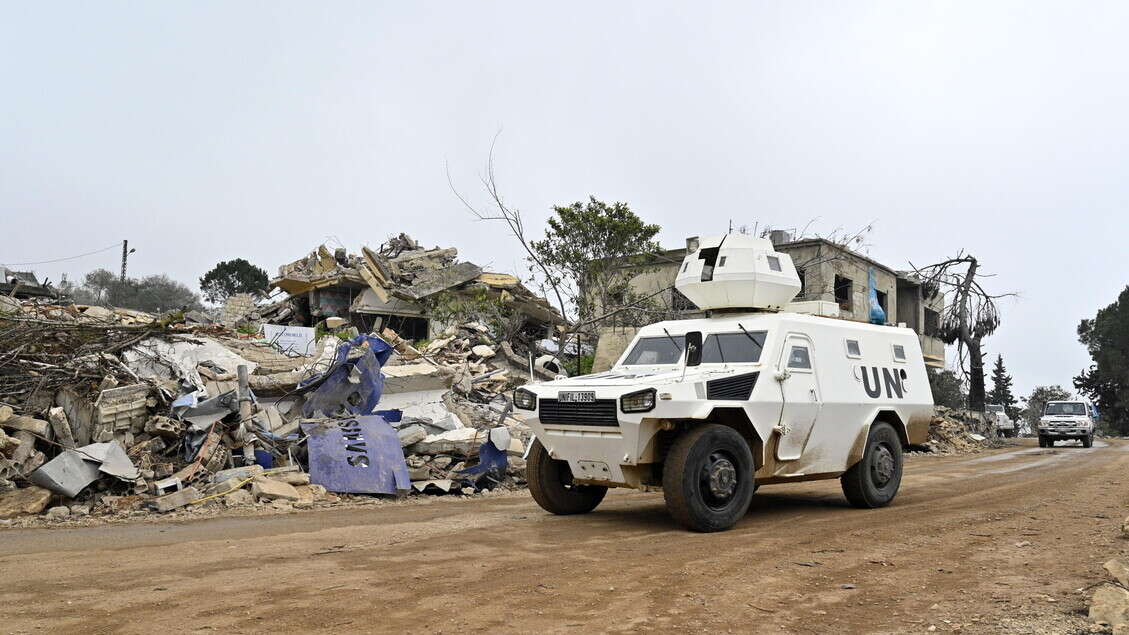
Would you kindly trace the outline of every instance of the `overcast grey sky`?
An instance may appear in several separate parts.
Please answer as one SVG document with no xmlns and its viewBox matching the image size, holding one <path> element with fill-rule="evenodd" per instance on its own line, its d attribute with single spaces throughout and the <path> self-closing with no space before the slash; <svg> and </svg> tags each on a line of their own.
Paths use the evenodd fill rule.
<svg viewBox="0 0 1129 635">
<path fill-rule="evenodd" d="M 4 224 L 0 262 L 38 261 L 81 253 L 130 239 L 132 275 L 166 272 L 189 285 L 221 258 L 245 257 L 271 272 L 328 239 L 354 249 L 402 231 L 429 245 L 457 246 L 464 258 L 501 271 L 522 269 L 519 249 L 500 227 L 473 221 L 447 189 L 445 162 L 458 185 L 472 195 L 490 143 L 501 128 L 496 166 L 503 190 L 539 233 L 552 205 L 594 196 L 627 202 L 646 220 L 662 224 L 662 243 L 677 247 L 687 235 L 724 232 L 729 222 L 794 227 L 815 219 L 817 232 L 875 224 L 868 253 L 895 268 L 939 260 L 965 248 L 996 274 L 988 288 L 1021 293 L 1020 300 L 1003 302 L 1003 326 L 987 347 L 1003 354 L 1022 395 L 1036 384 L 1069 383 L 1089 359 L 1075 337 L 1076 323 L 1112 301 L 1129 280 L 1124 251 L 1129 113 L 1129 4 L 1122 2 L 735 2 L 731 3 L 311 2 L 0 2 L 0 203 Z M 87 258 L 33 268 L 52 279 L 119 264 L 113 250 Z"/>
</svg>

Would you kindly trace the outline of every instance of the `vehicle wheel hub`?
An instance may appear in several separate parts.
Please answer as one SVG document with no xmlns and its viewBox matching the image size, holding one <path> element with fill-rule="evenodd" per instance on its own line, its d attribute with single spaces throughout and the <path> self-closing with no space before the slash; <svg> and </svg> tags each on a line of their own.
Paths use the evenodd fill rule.
<svg viewBox="0 0 1129 635">
<path fill-rule="evenodd" d="M 876 446 L 871 467 L 871 475 L 873 483 L 878 487 L 884 487 L 893 478 L 895 470 L 895 459 L 893 453 L 885 444 Z"/>
<path fill-rule="evenodd" d="M 734 495 L 737 485 L 737 473 L 734 465 L 728 458 L 718 455 L 711 455 L 709 464 L 707 468 L 708 486 L 710 494 L 717 500 L 726 500 Z"/>
</svg>

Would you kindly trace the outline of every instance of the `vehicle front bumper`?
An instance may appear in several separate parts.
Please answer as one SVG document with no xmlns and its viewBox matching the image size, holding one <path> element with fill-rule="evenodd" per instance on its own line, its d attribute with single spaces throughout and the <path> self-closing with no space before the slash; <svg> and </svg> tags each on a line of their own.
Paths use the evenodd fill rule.
<svg viewBox="0 0 1129 635">
<path fill-rule="evenodd" d="M 1092 431 L 1087 427 L 1039 427 L 1039 436 L 1050 437 L 1075 437 L 1088 436 Z"/>
</svg>

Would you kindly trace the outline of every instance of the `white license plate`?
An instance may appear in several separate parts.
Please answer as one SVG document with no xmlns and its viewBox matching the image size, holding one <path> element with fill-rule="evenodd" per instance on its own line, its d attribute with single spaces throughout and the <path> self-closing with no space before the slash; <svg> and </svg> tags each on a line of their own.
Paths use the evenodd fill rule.
<svg viewBox="0 0 1129 635">
<path fill-rule="evenodd" d="M 558 392 L 558 400 L 562 403 L 595 403 L 595 395 L 594 391 L 585 391 L 583 392 Z"/>
</svg>

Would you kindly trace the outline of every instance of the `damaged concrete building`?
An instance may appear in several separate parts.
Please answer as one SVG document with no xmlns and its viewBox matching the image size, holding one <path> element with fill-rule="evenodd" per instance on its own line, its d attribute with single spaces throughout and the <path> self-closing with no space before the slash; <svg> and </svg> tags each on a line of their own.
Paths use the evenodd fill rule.
<svg viewBox="0 0 1129 635">
<path fill-rule="evenodd" d="M 525 287 L 517 277 L 507 274 L 486 272 L 472 262 L 457 262 L 457 248 L 424 249 L 404 233 L 384 243 L 377 251 L 364 246 L 359 254 L 349 254 L 343 247 L 331 251 L 323 244 L 305 257 L 280 267 L 278 275 L 270 284 L 290 295 L 269 320 L 276 323 L 310 327 L 330 317 L 342 318 L 362 332 L 380 332 L 390 328 L 406 340 L 416 341 L 429 339 L 451 326 L 433 311 L 434 301 L 442 294 L 453 294 L 468 298 L 483 297 L 509 308 L 513 314 L 525 318 L 518 329 L 534 341 L 549 336 L 552 328 L 565 323 L 561 315 L 544 300 Z"/>
<path fill-rule="evenodd" d="M 795 302 L 832 302 L 838 309 L 837 317 L 858 321 L 869 321 L 869 276 L 873 271 L 877 298 L 889 324 L 904 324 L 918 334 L 927 366 L 942 369 L 945 363 L 945 345 L 937 336 L 945 297 L 925 289 L 922 282 L 910 272 L 896 270 L 835 242 L 821 238 L 794 239 L 790 232 L 773 231 L 768 234 L 777 251 L 790 255 L 800 277 L 802 287 Z M 659 292 L 664 304 L 680 317 L 691 317 L 700 311 L 673 287 L 678 269 L 688 251 L 697 250 L 697 237 L 690 237 L 684 248 L 665 250 L 649 262 L 624 267 L 633 289 L 644 296 Z M 597 372 L 609 368 L 630 342 L 635 329 L 619 327 L 602 328 L 593 370 Z"/>
</svg>

